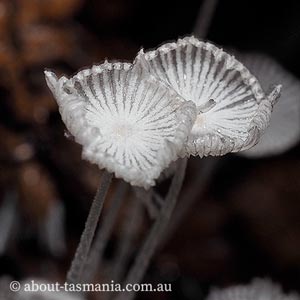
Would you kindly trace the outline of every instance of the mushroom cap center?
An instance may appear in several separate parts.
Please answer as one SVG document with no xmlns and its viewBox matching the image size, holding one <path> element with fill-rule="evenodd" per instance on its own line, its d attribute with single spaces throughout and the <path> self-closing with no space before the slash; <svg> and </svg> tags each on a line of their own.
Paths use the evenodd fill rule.
<svg viewBox="0 0 300 300">
<path fill-rule="evenodd" d="M 134 127 L 133 125 L 126 122 L 117 122 L 112 126 L 112 130 L 111 133 L 113 136 L 115 138 L 124 140 L 129 138 L 133 136 L 134 132 Z"/>
</svg>

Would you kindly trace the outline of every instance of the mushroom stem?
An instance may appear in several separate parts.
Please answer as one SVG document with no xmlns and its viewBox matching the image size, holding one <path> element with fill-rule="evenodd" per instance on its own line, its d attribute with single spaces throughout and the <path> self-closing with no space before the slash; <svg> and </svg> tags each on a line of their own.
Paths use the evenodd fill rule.
<svg viewBox="0 0 300 300">
<path fill-rule="evenodd" d="M 179 201 L 178 205 L 175 212 L 172 216 L 170 223 L 167 230 L 166 230 L 163 238 L 160 247 L 163 247 L 170 239 L 174 234 L 178 228 L 182 223 L 184 219 L 191 210 L 195 203 L 203 194 L 205 190 L 211 182 L 212 179 L 216 171 L 221 159 L 217 157 L 208 157 L 201 161 L 201 169 L 197 176 L 193 177 L 189 183 L 183 194 L 184 196 L 184 201 Z"/>
<path fill-rule="evenodd" d="M 178 161 L 178 165 L 177 170 L 172 180 L 171 185 L 162 207 L 160 213 L 152 226 L 151 230 L 139 251 L 137 255 L 133 265 L 129 271 L 126 279 L 124 284 L 133 284 L 140 283 L 146 271 L 152 257 L 160 242 L 172 213 L 175 207 L 178 197 L 180 191 L 184 180 L 186 167 L 187 163 L 187 157 Z M 130 300 L 134 298 L 134 293 L 132 292 L 130 293 L 121 293 L 117 296 L 116 300 Z"/>
<path fill-rule="evenodd" d="M 119 181 L 117 187 L 111 200 L 111 203 L 106 214 L 103 216 L 103 220 L 96 234 L 94 243 L 91 249 L 88 260 L 85 266 L 83 273 L 83 278 L 84 282 L 90 282 L 94 277 L 96 273 L 98 268 L 101 264 L 103 258 L 103 254 L 117 217 L 120 208 L 123 200 L 128 190 L 128 185 L 123 181 Z"/>
<path fill-rule="evenodd" d="M 67 283 L 82 283 L 82 277 L 83 269 L 86 263 L 91 245 L 102 209 L 105 198 L 112 179 L 112 175 L 105 170 L 102 175 L 100 184 L 95 197 L 91 206 L 84 230 L 81 236 L 79 244 L 76 251 L 69 270 L 67 276 Z"/>
<path fill-rule="evenodd" d="M 206 38 L 208 32 L 217 6 L 218 2 L 218 0 L 204 0 L 204 1 L 200 9 L 199 15 L 198 15 L 195 27 L 194 32 L 197 37 L 202 39 Z"/>
</svg>

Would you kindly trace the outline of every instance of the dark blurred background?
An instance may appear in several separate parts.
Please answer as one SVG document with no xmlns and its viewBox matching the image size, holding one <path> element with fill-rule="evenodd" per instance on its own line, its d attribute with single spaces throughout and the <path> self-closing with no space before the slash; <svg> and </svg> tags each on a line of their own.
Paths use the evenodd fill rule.
<svg viewBox="0 0 300 300">
<path fill-rule="evenodd" d="M 8 274 L 17 279 L 33 276 L 39 276 L 53 280 L 63 280 L 81 233 L 90 203 L 98 184 L 99 172 L 95 166 L 81 160 L 79 146 L 65 136 L 65 129 L 58 112 L 56 104 L 45 84 L 43 70 L 47 68 L 70 75 L 79 69 L 104 60 L 132 60 L 141 47 L 152 48 L 164 42 L 192 33 L 202 1 L 182 1 L 172 0 L 147 2 L 135 0 L 0 0 L 0 206 L 4 213 L 0 214 L 0 275 Z M 230 284 L 246 282 L 255 277 L 269 277 L 282 284 L 286 290 L 300 290 L 300 159 L 299 145 L 282 155 L 253 161 L 233 154 L 220 159 L 212 177 L 196 195 L 196 201 L 174 235 L 155 257 L 145 279 L 146 282 L 172 282 L 174 291 L 170 294 L 154 295 L 159 299 L 201 299 L 212 285 L 225 286 Z M 288 70 L 300 78 L 300 1 L 220 0 L 207 38 L 219 45 L 245 50 L 257 50 L 273 56 Z M 187 179 L 200 174 L 204 162 L 199 159 L 191 159 Z M 116 226 L 106 254 L 109 259 L 119 235 L 120 226 Z M 65 215 L 62 226 L 66 236 L 55 221 L 55 217 Z M 58 235 L 59 239 L 56 246 L 51 246 L 51 237 Z M 143 294 L 139 299 L 149 299 L 154 296 Z M 126 202 L 122 209 L 126 211 Z"/>
</svg>

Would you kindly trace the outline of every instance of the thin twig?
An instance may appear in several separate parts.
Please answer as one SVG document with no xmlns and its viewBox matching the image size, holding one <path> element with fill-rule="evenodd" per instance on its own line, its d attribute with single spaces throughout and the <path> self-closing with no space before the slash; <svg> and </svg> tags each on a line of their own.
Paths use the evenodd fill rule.
<svg viewBox="0 0 300 300">
<path fill-rule="evenodd" d="M 202 39 L 206 38 L 208 32 L 211 25 L 214 14 L 215 11 L 218 3 L 218 0 L 204 0 L 202 6 L 201 6 L 199 14 L 197 18 L 196 24 L 194 28 L 194 33 L 198 38 L 202 38 Z"/>
<path fill-rule="evenodd" d="M 108 208 L 108 212 L 104 215 L 102 223 L 99 228 L 97 234 L 96 234 L 94 243 L 91 249 L 89 257 L 88 262 L 85 267 L 83 278 L 85 282 L 90 282 L 94 277 L 98 269 L 101 264 L 103 258 L 103 254 L 117 217 L 120 208 L 128 189 L 128 185 L 123 181 L 119 181 L 116 190 L 112 199 L 111 200 L 111 204 Z"/>
<path fill-rule="evenodd" d="M 187 163 L 187 158 L 178 161 L 178 167 L 176 172 L 172 180 L 172 182 L 164 204 L 159 215 L 153 225 L 149 233 L 136 258 L 134 263 L 129 272 L 125 281 L 125 285 L 130 283 L 133 284 L 140 283 L 146 271 L 152 257 L 162 237 L 174 208 L 180 191 L 184 180 L 186 167 Z M 117 296 L 116 300 L 129 300 L 133 299 L 135 294 L 132 292 L 126 293 L 121 293 Z"/>
<path fill-rule="evenodd" d="M 85 265 L 97 225 L 101 212 L 106 195 L 113 175 L 104 170 L 102 175 L 100 185 L 98 189 L 95 197 L 91 206 L 84 230 L 81 236 L 79 244 L 76 251 L 70 268 L 67 275 L 67 283 L 82 283 L 82 272 Z"/>
</svg>

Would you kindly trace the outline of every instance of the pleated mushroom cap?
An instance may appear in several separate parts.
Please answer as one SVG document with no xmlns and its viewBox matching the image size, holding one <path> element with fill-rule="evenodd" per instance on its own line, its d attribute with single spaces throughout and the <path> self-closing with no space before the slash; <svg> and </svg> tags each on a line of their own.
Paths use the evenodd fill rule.
<svg viewBox="0 0 300 300">
<path fill-rule="evenodd" d="M 259 80 L 264 90 L 268 89 L 270 85 L 281 83 L 283 87 L 281 94 L 280 101 L 275 105 L 270 124 L 260 142 L 252 148 L 241 153 L 241 155 L 254 158 L 280 154 L 288 150 L 297 144 L 300 139 L 300 80 L 291 74 L 272 58 L 264 54 L 252 53 L 245 54 L 241 53 L 237 54 L 239 58 Z"/>
<path fill-rule="evenodd" d="M 146 52 L 141 50 L 136 59 L 142 66 L 167 86 L 175 91 L 186 101 L 193 101 L 197 107 L 197 117 L 182 155 L 199 155 L 200 157 L 210 155 L 223 155 L 229 152 L 236 152 L 250 148 L 257 143 L 262 133 L 268 125 L 273 105 L 280 91 L 279 85 L 269 96 L 266 96 L 256 78 L 250 74 L 244 65 L 228 54 L 210 43 L 200 41 L 193 37 L 186 37 L 175 42 L 165 44 L 155 50 Z"/>
<path fill-rule="evenodd" d="M 254 279 L 250 284 L 246 285 L 241 285 L 230 287 L 223 289 L 213 289 L 205 300 L 299 300 L 300 298 L 298 294 L 294 293 L 288 294 L 289 295 L 284 294 L 280 286 L 267 279 Z"/>
<path fill-rule="evenodd" d="M 100 168 L 104 168 L 134 185 L 148 187 L 155 184 L 154 180 L 159 176 L 162 170 L 168 166 L 170 162 L 178 158 L 178 153 L 182 148 L 190 131 L 196 116 L 195 105 L 191 102 L 183 102 L 178 95 L 150 77 L 146 76 L 142 68 L 126 63 L 106 63 L 79 72 L 73 77 L 69 79 L 63 77 L 58 80 L 53 73 L 46 71 L 47 82 L 57 101 L 63 121 L 70 132 L 83 147 L 83 158 L 97 164 Z"/>
</svg>

